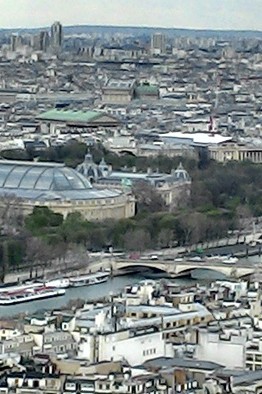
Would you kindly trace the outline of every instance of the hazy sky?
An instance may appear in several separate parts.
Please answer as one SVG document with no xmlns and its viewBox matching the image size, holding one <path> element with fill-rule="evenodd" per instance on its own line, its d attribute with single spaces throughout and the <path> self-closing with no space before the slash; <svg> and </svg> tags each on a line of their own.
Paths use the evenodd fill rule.
<svg viewBox="0 0 262 394">
<path fill-rule="evenodd" d="M 128 25 L 170 27 L 209 28 L 218 29 L 251 29 L 262 30 L 262 0 L 0 0 L 0 27 L 36 27 L 49 25 L 55 20 L 60 20 L 64 25 L 75 24 Z"/>
</svg>

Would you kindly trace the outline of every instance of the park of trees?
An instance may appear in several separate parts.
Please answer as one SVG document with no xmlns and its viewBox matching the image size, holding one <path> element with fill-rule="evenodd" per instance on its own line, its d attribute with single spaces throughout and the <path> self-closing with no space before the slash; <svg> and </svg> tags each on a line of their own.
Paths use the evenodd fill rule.
<svg viewBox="0 0 262 394">
<path fill-rule="evenodd" d="M 112 220 L 96 223 L 87 221 L 78 214 L 70 214 L 66 219 L 44 207 L 36 207 L 31 215 L 24 217 L 20 214 L 13 218 L 6 200 L 6 207 L 0 215 L 2 229 L 0 241 L 0 281 L 8 270 L 24 264 L 33 265 L 36 261 L 48 263 L 56 258 L 63 259 L 68 250 L 74 248 L 81 248 L 85 250 L 100 250 L 111 245 L 116 249 L 139 252 L 149 248 L 162 248 L 177 245 L 188 245 L 225 237 L 233 230 L 243 230 L 244 224 L 262 215 L 262 165 L 248 162 L 230 162 L 222 164 L 207 160 L 204 164 L 196 160 L 184 158 L 171 158 L 163 156 L 152 158 L 145 158 L 128 155 L 118 156 L 98 145 L 90 149 L 96 162 L 100 161 L 102 157 L 116 169 L 136 167 L 137 171 L 146 171 L 148 167 L 161 172 L 169 172 L 182 162 L 192 178 L 191 197 L 187 204 L 169 210 L 154 189 L 143 185 L 136 187 L 133 191 L 137 200 L 137 213 L 134 218 L 116 221 Z M 73 141 L 62 147 L 50 148 L 40 152 L 28 151 L 10 151 L 2 152 L 3 157 L 17 160 L 22 159 L 33 160 L 36 156 L 40 160 L 64 162 L 68 165 L 74 167 L 82 161 L 88 149 L 86 145 L 78 142 Z"/>
</svg>

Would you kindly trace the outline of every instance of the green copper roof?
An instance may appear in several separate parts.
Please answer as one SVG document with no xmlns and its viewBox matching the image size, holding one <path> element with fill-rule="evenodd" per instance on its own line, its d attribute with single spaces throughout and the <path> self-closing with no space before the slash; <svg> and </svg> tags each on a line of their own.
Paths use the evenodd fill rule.
<svg viewBox="0 0 262 394">
<path fill-rule="evenodd" d="M 94 111 L 87 111 L 67 110 L 63 110 L 53 109 L 39 115 L 37 119 L 44 120 L 56 121 L 71 122 L 84 123 L 88 123 L 104 115 L 102 113 Z"/>
<path fill-rule="evenodd" d="M 141 95 L 158 95 L 158 87 L 153 85 L 143 84 L 136 87 L 136 94 Z"/>
</svg>

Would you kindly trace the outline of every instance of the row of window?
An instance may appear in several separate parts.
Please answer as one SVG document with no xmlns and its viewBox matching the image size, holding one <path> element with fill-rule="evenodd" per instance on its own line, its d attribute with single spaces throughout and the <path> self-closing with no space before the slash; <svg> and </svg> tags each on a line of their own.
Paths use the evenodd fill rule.
<svg viewBox="0 0 262 394">
<path fill-rule="evenodd" d="M 151 348 L 153 349 L 148 349 L 143 351 L 143 356 L 153 355 L 156 354 L 156 348 Z"/>
<path fill-rule="evenodd" d="M 247 354 L 246 356 L 246 360 L 255 361 L 262 362 L 262 354 L 254 354 L 250 353 L 252 354 Z"/>
<path fill-rule="evenodd" d="M 107 391 L 112 391 L 113 386 L 114 391 L 123 391 L 134 393 L 140 392 L 144 389 L 142 384 L 129 386 L 124 386 L 119 382 L 112 385 L 111 387 L 111 384 L 107 383 L 87 384 L 81 384 L 80 387 L 80 391 L 83 392 L 90 392 L 95 391 L 96 386 L 96 390 Z M 71 383 L 67 382 L 65 385 L 65 389 L 67 392 L 78 391 L 77 383 L 69 382 Z M 152 382 L 149 382 L 145 385 L 148 387 L 152 386 Z"/>
</svg>

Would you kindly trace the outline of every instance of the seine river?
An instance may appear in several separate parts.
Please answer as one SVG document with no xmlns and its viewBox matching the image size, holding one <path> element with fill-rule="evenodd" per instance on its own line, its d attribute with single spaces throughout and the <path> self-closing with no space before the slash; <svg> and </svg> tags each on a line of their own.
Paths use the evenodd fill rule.
<svg viewBox="0 0 262 394">
<path fill-rule="evenodd" d="M 90 301 L 98 299 L 111 294 L 115 294 L 121 291 L 125 286 L 135 284 L 142 280 L 146 279 L 146 275 L 139 274 L 120 276 L 110 279 L 102 284 L 84 287 L 68 288 L 64 296 L 42 300 L 19 304 L 11 306 L 4 306 L 0 307 L 0 317 L 8 317 L 17 315 L 21 313 L 33 313 L 37 311 L 56 309 L 67 305 L 70 301 L 80 299 Z M 180 284 L 187 284 L 194 283 L 194 280 L 187 278 L 180 278 L 175 280 L 175 283 Z"/>
<path fill-rule="evenodd" d="M 50 310 L 59 308 L 67 305 L 71 301 L 79 299 L 91 301 L 113 294 L 119 293 L 125 286 L 139 283 L 140 281 L 148 278 L 148 272 L 142 272 L 128 275 L 115 277 L 110 279 L 106 282 L 99 285 L 66 289 L 66 292 L 64 296 L 32 302 L 19 304 L 17 305 L 0 307 L 0 317 L 9 317 L 17 315 L 21 313 L 28 313 L 28 314 L 43 310 Z M 213 280 L 226 278 L 227 277 L 213 271 L 208 271 L 200 269 L 194 271 L 193 278 L 189 277 L 178 278 L 171 280 L 178 285 L 189 285 L 198 282 L 206 284 Z M 251 263 L 262 263 L 262 256 L 255 256 L 247 258 Z"/>
</svg>

